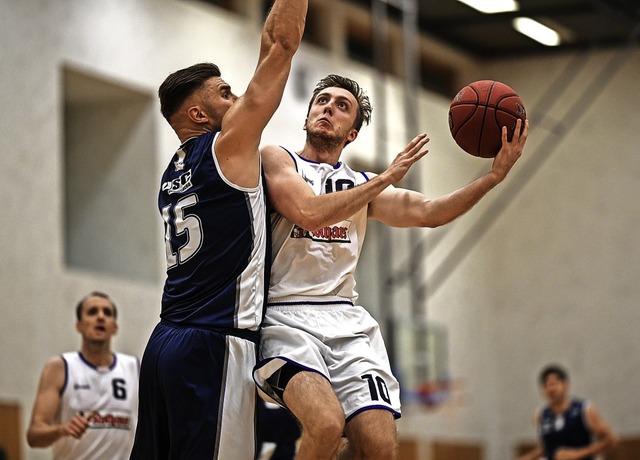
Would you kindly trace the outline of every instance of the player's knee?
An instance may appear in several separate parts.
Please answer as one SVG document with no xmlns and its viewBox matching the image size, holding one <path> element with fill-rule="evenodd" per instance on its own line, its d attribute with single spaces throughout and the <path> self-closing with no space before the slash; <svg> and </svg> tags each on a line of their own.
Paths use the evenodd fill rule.
<svg viewBox="0 0 640 460">
<path fill-rule="evenodd" d="M 336 414 L 324 414 L 324 416 L 316 418 L 311 426 L 303 427 L 303 432 L 306 431 L 308 435 L 317 441 L 319 445 L 332 446 L 338 444 L 342 436 L 344 429 L 344 418 Z"/>
</svg>

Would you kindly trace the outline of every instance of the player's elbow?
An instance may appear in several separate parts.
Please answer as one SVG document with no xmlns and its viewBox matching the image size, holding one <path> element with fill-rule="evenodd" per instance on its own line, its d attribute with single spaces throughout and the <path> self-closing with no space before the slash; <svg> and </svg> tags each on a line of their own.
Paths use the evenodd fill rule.
<svg viewBox="0 0 640 460">
<path fill-rule="evenodd" d="M 436 228 L 447 224 L 451 222 L 454 218 L 448 215 L 444 214 L 435 213 L 431 213 L 420 217 L 418 226 L 428 228 Z"/>
<path fill-rule="evenodd" d="M 442 204 L 437 201 L 427 201 L 424 206 L 420 218 L 422 227 L 436 228 L 447 224 L 456 219 L 467 211 L 467 208 L 451 207 Z"/>
<path fill-rule="evenodd" d="M 605 444 L 606 448 L 606 451 L 610 451 L 614 449 L 618 446 L 619 442 L 619 438 L 613 434 L 609 434 L 606 439 Z"/>
<path fill-rule="evenodd" d="M 38 436 L 31 430 L 28 430 L 26 436 L 27 440 L 27 444 L 32 448 L 44 448 L 49 446 Z"/>
<path fill-rule="evenodd" d="M 280 54 L 284 56 L 293 56 L 299 47 L 302 37 L 304 29 L 304 24 L 297 27 L 279 28 L 269 31 L 265 31 L 263 38 L 263 47 L 269 50 L 269 53 Z"/>
<path fill-rule="evenodd" d="M 312 211 L 308 210 L 299 210 L 297 217 L 294 221 L 295 224 L 304 229 L 310 231 L 315 231 L 321 228 L 327 224 L 322 217 L 318 214 Z"/>
</svg>

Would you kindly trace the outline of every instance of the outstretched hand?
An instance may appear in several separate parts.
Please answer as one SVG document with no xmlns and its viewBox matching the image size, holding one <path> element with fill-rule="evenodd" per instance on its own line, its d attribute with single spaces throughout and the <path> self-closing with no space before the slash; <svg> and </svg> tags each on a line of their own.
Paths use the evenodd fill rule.
<svg viewBox="0 0 640 460">
<path fill-rule="evenodd" d="M 506 126 L 502 128 L 502 146 L 498 153 L 494 159 L 492 167 L 492 171 L 497 177 L 499 182 L 503 180 L 521 155 L 523 150 L 528 136 L 529 124 L 528 120 L 524 121 L 524 128 L 522 125 L 522 120 L 518 118 L 512 139 L 509 143 L 508 139 Z"/>
<path fill-rule="evenodd" d="M 426 144 L 430 140 L 424 132 L 414 138 L 394 159 L 389 166 L 380 176 L 387 176 L 390 180 L 390 184 L 395 184 L 403 178 L 409 170 L 411 166 L 427 154 L 429 150 L 421 150 Z"/>
</svg>

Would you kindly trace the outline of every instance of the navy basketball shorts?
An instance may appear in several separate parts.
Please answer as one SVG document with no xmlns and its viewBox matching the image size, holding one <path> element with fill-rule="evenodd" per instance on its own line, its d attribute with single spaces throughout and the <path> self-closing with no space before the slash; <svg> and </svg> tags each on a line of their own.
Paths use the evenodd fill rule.
<svg viewBox="0 0 640 460">
<path fill-rule="evenodd" d="M 215 331 L 178 327 L 161 322 L 155 328 L 150 338 L 141 362 L 140 376 L 138 425 L 131 459 L 147 460 L 152 459 L 218 459 L 251 460 L 255 458 L 256 390 L 252 377 L 252 369 L 256 362 L 256 344 L 249 340 Z"/>
</svg>

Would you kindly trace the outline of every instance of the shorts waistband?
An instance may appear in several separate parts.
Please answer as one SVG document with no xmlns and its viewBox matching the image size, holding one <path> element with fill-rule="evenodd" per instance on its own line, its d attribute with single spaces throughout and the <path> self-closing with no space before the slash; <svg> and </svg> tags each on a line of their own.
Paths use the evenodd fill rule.
<svg viewBox="0 0 640 460">
<path fill-rule="evenodd" d="M 354 303 L 350 299 L 336 296 L 287 296 L 289 297 L 275 298 L 270 298 L 267 302 L 267 308 L 280 307 L 310 306 L 325 307 L 329 307 L 342 306 L 353 307 Z"/>
<path fill-rule="evenodd" d="M 259 331 L 254 331 L 246 329 L 224 328 L 208 328 L 197 326 L 180 324 L 162 318 L 159 324 L 180 329 L 196 329 L 218 333 L 225 335 L 230 335 L 256 343 L 259 341 Z"/>
</svg>

